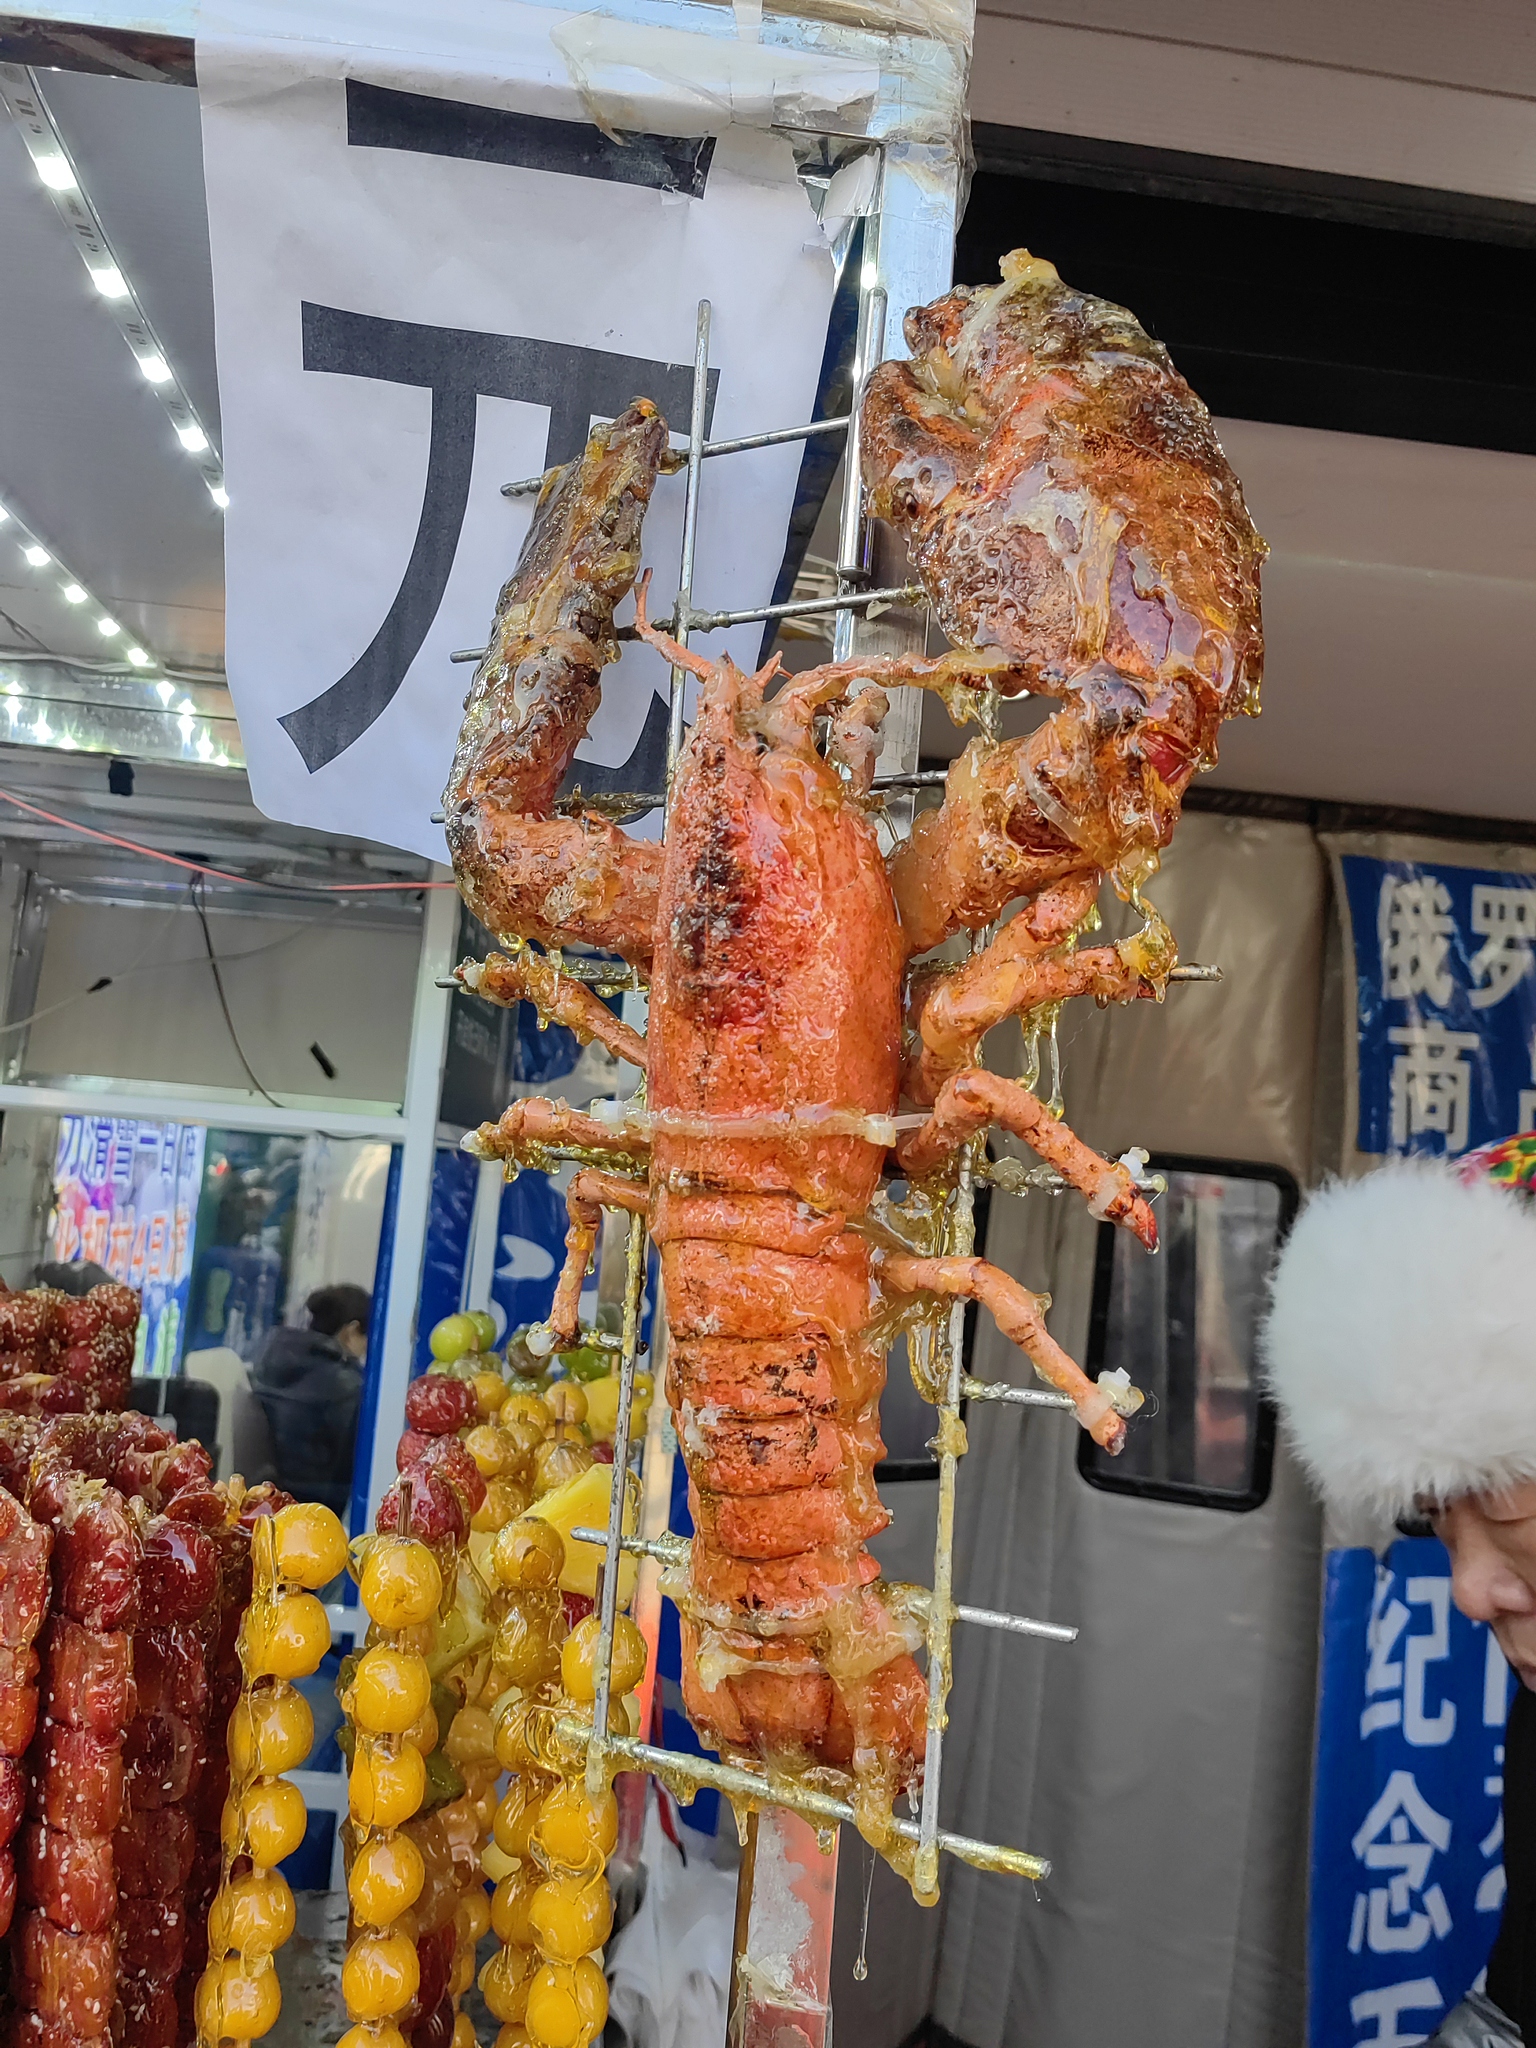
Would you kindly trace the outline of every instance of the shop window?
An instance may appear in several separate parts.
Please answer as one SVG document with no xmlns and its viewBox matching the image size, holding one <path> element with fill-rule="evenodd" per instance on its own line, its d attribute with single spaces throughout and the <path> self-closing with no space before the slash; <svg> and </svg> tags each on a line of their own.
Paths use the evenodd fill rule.
<svg viewBox="0 0 1536 2048">
<path fill-rule="evenodd" d="M 1106 1223 L 1100 1228 L 1086 1366 L 1089 1375 L 1124 1369 L 1149 1398 L 1119 1457 L 1110 1457 L 1084 1434 L 1079 1439 L 1078 1470 L 1095 1488 L 1213 1508 L 1244 1512 L 1263 1504 L 1271 1485 L 1275 1412 L 1260 1390 L 1257 1342 L 1270 1272 L 1298 1201 L 1295 1181 L 1281 1169 L 1166 1156 L 1152 1163 L 1168 1184 L 1156 1207 L 1161 1249 L 1151 1256 L 1126 1232 Z"/>
</svg>

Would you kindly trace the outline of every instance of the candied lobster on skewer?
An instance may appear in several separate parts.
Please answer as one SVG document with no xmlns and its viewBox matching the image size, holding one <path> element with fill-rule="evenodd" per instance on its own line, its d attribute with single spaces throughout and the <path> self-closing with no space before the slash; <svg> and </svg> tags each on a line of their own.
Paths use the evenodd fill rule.
<svg viewBox="0 0 1536 2048">
<path fill-rule="evenodd" d="M 637 631 L 700 683 L 697 718 L 675 772 L 660 856 L 612 829 L 548 838 L 549 797 L 596 702 L 598 663 L 519 611 L 516 666 L 482 664 L 446 802 L 460 887 L 477 910 L 488 901 L 483 848 L 497 847 L 495 928 L 513 952 L 459 970 L 489 1000 L 531 1002 L 644 1069 L 645 1093 L 611 1120 L 524 1100 L 470 1141 L 481 1155 L 545 1168 L 573 1158 L 566 1260 L 536 1350 L 570 1343 L 604 1207 L 644 1216 L 662 1257 L 668 1381 L 696 1529 L 681 1601 L 687 1707 L 707 1741 L 774 1766 L 849 1770 L 862 1826 L 898 1862 L 889 1802 L 920 1779 L 928 1709 L 912 1603 L 881 1583 L 865 1545 L 885 1519 L 873 1484 L 886 1344 L 902 1324 L 933 1324 L 946 1300 L 979 1299 L 1101 1446 L 1120 1449 L 1137 1390 L 1088 1379 L 1047 1331 L 1040 1299 L 983 1259 L 954 1255 L 946 1220 L 962 1154 L 994 1127 L 1020 1138 L 1098 1215 L 1155 1247 L 1156 1227 L 1137 1160 L 1101 1159 L 1024 1085 L 978 1066 L 985 1031 L 1079 994 L 1116 1002 L 1162 995 L 1177 950 L 1155 911 L 1119 946 L 1078 947 L 1106 875 L 1133 901 L 1171 835 L 1188 780 L 1213 760 L 1220 721 L 1257 706 L 1260 542 L 1202 405 L 1127 312 L 1065 287 L 1050 266 L 1016 252 L 995 289 L 956 292 L 908 317 L 914 361 L 878 370 L 863 401 L 863 471 L 877 510 L 902 532 L 957 649 L 936 659 L 852 659 L 794 677 L 706 660 L 649 627 L 640 586 Z M 873 826 L 872 772 L 891 684 L 934 689 L 957 714 L 979 711 L 982 689 L 1049 693 L 1061 706 L 1028 740 L 974 743 L 951 772 L 943 802 L 886 863 Z M 613 523 L 611 441 L 602 429 L 582 460 L 553 476 L 509 591 L 567 590 Z M 643 1043 L 526 942 L 581 942 L 650 966 L 650 1026 Z M 1018 912 L 960 968 L 917 958 L 959 931 L 980 932 L 1016 903 Z M 573 568 L 564 580 L 548 564 L 554 507 Z M 879 1192 L 884 1176 L 910 1184 L 905 1204 Z"/>
</svg>

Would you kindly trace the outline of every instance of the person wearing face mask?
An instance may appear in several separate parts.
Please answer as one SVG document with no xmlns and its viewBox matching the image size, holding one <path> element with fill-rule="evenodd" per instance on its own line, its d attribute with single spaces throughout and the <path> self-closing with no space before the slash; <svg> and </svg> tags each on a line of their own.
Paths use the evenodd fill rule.
<svg viewBox="0 0 1536 2048">
<path fill-rule="evenodd" d="M 1347 1522 L 1431 1524 L 1451 1554 L 1453 1599 L 1469 1619 L 1488 1622 L 1518 1681 L 1506 1738 L 1504 1773 L 1505 1908 L 1484 1981 L 1447 2019 L 1428 2048 L 1504 2048 L 1536 2043 L 1536 1131 L 1448 1162 L 1398 1160 L 1359 1180 L 1326 1186 L 1306 1206 L 1277 1265 L 1264 1346 L 1269 1382 L 1291 1440 L 1334 1515 Z"/>
</svg>

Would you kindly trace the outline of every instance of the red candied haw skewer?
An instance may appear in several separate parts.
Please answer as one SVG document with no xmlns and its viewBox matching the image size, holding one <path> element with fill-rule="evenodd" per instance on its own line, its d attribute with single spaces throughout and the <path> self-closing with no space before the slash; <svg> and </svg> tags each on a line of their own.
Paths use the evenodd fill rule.
<svg viewBox="0 0 1536 2048">
<path fill-rule="evenodd" d="M 485 1481 L 472 1455 L 457 1436 L 435 1438 L 414 1468 L 441 1472 L 458 1493 L 471 1517 L 484 1502 L 486 1490 Z"/>
<path fill-rule="evenodd" d="M 42 1911 L 33 1909 L 19 1916 L 14 1941 L 15 1964 L 29 2005 L 44 2022 L 60 2023 L 87 2040 L 106 2033 L 116 1995 L 116 1937 L 110 1932 L 74 1935 L 54 1925 Z"/>
<path fill-rule="evenodd" d="M 62 1507 L 56 1529 L 53 1572 L 56 1604 L 62 1612 L 90 1628 L 106 1630 L 132 1626 L 138 1615 L 140 1543 L 138 1529 L 122 1497 L 114 1488 L 104 1488 L 92 1499 L 77 1481 L 78 1494 Z"/>
<path fill-rule="evenodd" d="M 61 1614 L 49 1620 L 44 1638 L 46 1669 L 43 1692 L 44 1707 L 50 1721 L 84 1731 L 105 1742 L 118 1736 L 134 1711 L 135 1683 L 133 1639 L 127 1631 L 91 1630 Z"/>
<path fill-rule="evenodd" d="M 407 1391 L 404 1409 L 405 1422 L 409 1429 L 431 1436 L 448 1436 L 480 1419 L 478 1399 L 471 1383 L 438 1374 L 426 1374 L 413 1381 Z"/>
<path fill-rule="evenodd" d="M 49 1563 L 52 1537 L 7 1490 L 0 1489 L 0 1936 L 10 1928 L 15 1911 L 18 1887 L 14 1843 L 27 1800 L 27 1779 L 19 1759 L 32 1741 L 38 1713 L 38 1655 L 33 1645 L 46 1613 L 50 1590 Z"/>
<path fill-rule="evenodd" d="M 116 1916 L 118 1897 L 110 1835 L 84 1835 L 32 1820 L 24 1828 L 19 1839 L 18 1879 L 21 1898 L 44 1912 L 54 1925 L 72 1934 L 96 1934 L 109 1928 Z"/>
<path fill-rule="evenodd" d="M 376 1515 L 375 1528 L 380 1533 L 396 1532 L 399 1528 L 402 1484 L 409 1482 L 411 1493 L 410 1533 L 431 1545 L 463 1543 L 467 1538 L 470 1516 L 448 1476 L 418 1463 L 384 1494 Z"/>
</svg>

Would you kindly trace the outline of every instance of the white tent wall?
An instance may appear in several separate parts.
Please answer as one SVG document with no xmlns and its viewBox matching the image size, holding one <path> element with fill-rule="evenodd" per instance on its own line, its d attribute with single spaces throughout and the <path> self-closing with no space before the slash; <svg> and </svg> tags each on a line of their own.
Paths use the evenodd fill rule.
<svg viewBox="0 0 1536 2048">
<path fill-rule="evenodd" d="M 970 2048 L 1036 2041 L 1054 2048 L 1297 2048 L 1303 2035 L 1305 1866 L 1319 1582 L 1320 1520 L 1282 1448 L 1267 1502 L 1242 1514 L 1103 1493 L 1077 1474 L 1075 1430 L 1059 1415 L 972 1404 L 956 1552 L 960 1599 L 1080 1626 L 1071 1648 L 962 1628 L 947 1750 L 945 1824 L 1049 1856 L 1053 1875 L 1037 1889 L 950 1863 L 940 1908 L 926 1915 L 883 1868 L 876 1873 L 867 1983 L 850 1984 L 842 1951 L 834 1981 L 841 2038 L 891 2048 L 928 2016 Z M 1182 956 L 1223 966 L 1222 985 L 1174 988 L 1163 1007 L 1068 1008 L 1062 1028 L 1067 1116 L 1088 1141 L 1284 1167 L 1304 1185 L 1309 1175 L 1328 895 L 1325 863 L 1306 825 L 1198 813 L 1187 816 L 1150 892 L 1178 935 Z M 1087 1339 L 1097 1225 L 1074 1199 L 994 1195 L 986 1252 L 1012 1274 L 1053 1294 L 1052 1332 L 1081 1359 Z M 1028 1363 L 981 1318 L 974 1367 L 979 1377 L 1030 1383 Z M 850 1963 L 858 1940 L 863 1862 L 846 1857 L 842 1947 Z M 916 1576 L 932 1507 L 926 1529 L 896 1528 L 904 1571 Z M 988 1063 L 1016 1070 L 1019 1050 L 996 1036 Z"/>
<path fill-rule="evenodd" d="M 1319 0 L 1233 5 L 1230 0 L 1074 0 L 1070 6 L 1042 7 L 1037 0 L 983 0 L 978 10 L 970 102 L 972 119 L 1421 187 L 1531 201 L 1536 198 L 1536 50 L 1531 11 L 1521 0 L 1356 0 L 1344 8 Z"/>
</svg>

